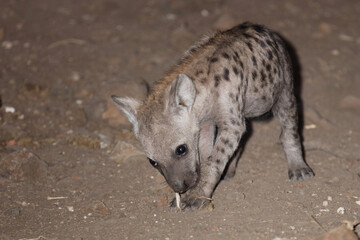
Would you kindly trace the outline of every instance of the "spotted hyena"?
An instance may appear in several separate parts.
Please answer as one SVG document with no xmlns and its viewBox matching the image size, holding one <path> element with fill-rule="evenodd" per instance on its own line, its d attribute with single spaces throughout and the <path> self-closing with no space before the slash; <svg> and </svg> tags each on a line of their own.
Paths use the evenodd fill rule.
<svg viewBox="0 0 360 240">
<path fill-rule="evenodd" d="M 282 130 L 281 138 L 288 165 L 288 175 L 291 180 L 302 180 L 314 176 L 313 170 L 304 162 L 298 129 L 298 117 L 296 100 L 294 94 L 292 65 L 283 41 L 276 33 L 263 26 L 249 23 L 244 23 L 226 31 L 222 31 L 204 39 L 188 50 L 179 63 L 162 79 L 155 84 L 146 100 L 142 102 L 129 98 L 112 97 L 117 106 L 124 112 L 133 126 L 134 133 L 141 144 L 152 166 L 159 170 L 174 191 L 182 195 L 181 208 L 198 208 L 210 202 L 215 187 L 227 168 L 227 177 L 234 175 L 241 148 L 239 144 L 246 129 L 246 119 L 259 116 L 270 111 L 279 119 Z"/>
</svg>

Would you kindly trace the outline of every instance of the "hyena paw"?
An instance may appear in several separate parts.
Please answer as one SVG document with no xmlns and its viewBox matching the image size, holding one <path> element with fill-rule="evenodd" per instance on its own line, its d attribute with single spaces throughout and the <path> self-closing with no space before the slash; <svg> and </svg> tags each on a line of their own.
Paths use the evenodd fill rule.
<svg viewBox="0 0 360 240">
<path fill-rule="evenodd" d="M 181 208 L 187 210 L 194 210 L 199 209 L 212 210 L 213 208 L 212 200 L 211 198 L 203 197 L 189 197 L 191 196 L 184 198 L 185 199 L 181 201 Z"/>
<path fill-rule="evenodd" d="M 299 181 L 306 180 L 315 176 L 314 172 L 313 171 L 310 167 L 306 166 L 304 167 L 289 169 L 288 172 L 289 179 L 293 181 Z"/>
<path fill-rule="evenodd" d="M 193 197 L 187 196 L 180 200 L 180 209 L 183 210 L 194 210 L 201 209 L 210 210 L 210 211 L 214 208 L 212 203 L 212 199 L 211 198 L 203 197 Z M 170 207 L 173 208 L 177 208 L 176 199 L 175 197 L 170 203 Z"/>
</svg>

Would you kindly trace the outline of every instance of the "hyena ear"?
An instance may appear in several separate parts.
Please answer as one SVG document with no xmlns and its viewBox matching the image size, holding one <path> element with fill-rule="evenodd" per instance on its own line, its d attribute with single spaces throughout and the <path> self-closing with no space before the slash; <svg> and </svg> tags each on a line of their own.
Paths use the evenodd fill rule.
<svg viewBox="0 0 360 240">
<path fill-rule="evenodd" d="M 196 95 L 196 91 L 195 86 L 193 82 L 187 75 L 183 74 L 179 74 L 173 81 L 170 88 L 170 101 L 171 105 L 175 103 L 176 106 L 183 106 L 187 108 L 188 110 L 192 110 L 191 109 L 195 100 Z"/>
<path fill-rule="evenodd" d="M 132 122 L 134 132 L 137 137 L 138 134 L 138 129 L 137 110 L 140 106 L 140 102 L 134 99 L 130 98 L 123 98 L 113 95 L 111 97 L 117 108 L 118 108 L 123 112 L 124 112 L 131 124 Z"/>
</svg>

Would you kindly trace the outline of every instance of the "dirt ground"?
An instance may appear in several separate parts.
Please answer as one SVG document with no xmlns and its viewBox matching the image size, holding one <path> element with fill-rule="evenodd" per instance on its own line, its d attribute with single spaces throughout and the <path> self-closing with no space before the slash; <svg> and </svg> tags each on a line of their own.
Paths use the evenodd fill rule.
<svg viewBox="0 0 360 240">
<path fill-rule="evenodd" d="M 345 221 L 356 223 L 360 221 L 360 31 L 359 23 L 360 5 L 359 0 L 332 0 L 304 1 L 286 0 L 264 1 L 211 0 L 181 1 L 152 0 L 148 1 L 112 0 L 77 1 L 67 0 L 1 0 L 0 5 L 0 210 L 0 239 L 163 239 L 312 239 L 340 225 Z M 185 50 L 205 34 L 217 29 L 223 29 L 244 21 L 250 21 L 266 25 L 280 33 L 292 44 L 297 53 L 299 65 L 299 81 L 297 85 L 301 98 L 299 102 L 302 110 L 303 140 L 307 161 L 317 175 L 313 179 L 302 182 L 288 181 L 286 161 L 279 140 L 280 126 L 275 119 L 252 122 L 251 132 L 234 178 L 220 183 L 213 197 L 214 211 L 177 212 L 169 209 L 168 202 L 175 196 L 162 177 L 146 160 L 132 134 L 130 124 L 109 102 L 109 96 L 113 93 L 124 96 L 145 97 L 149 85 L 160 78 L 182 55 Z"/>
</svg>

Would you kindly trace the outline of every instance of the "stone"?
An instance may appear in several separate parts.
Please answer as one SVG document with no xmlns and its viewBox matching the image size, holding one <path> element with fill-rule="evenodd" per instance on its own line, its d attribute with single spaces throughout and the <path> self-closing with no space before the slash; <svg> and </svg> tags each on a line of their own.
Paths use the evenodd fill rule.
<svg viewBox="0 0 360 240">
<path fill-rule="evenodd" d="M 16 181 L 42 182 L 46 180 L 47 175 L 48 171 L 48 166 L 46 162 L 42 160 L 35 154 L 24 149 L 9 154 L 3 157 L 0 161 L 0 176 Z"/>
<path fill-rule="evenodd" d="M 102 202 L 99 202 L 95 203 L 92 209 L 92 211 L 96 214 L 105 216 L 103 215 L 110 215 L 111 213 L 110 209 Z"/>
<path fill-rule="evenodd" d="M 66 140 L 71 144 L 77 146 L 83 146 L 92 149 L 99 149 L 100 147 L 100 140 L 97 138 L 90 137 L 85 135 L 73 135 L 75 136 L 71 136 Z"/>
</svg>

